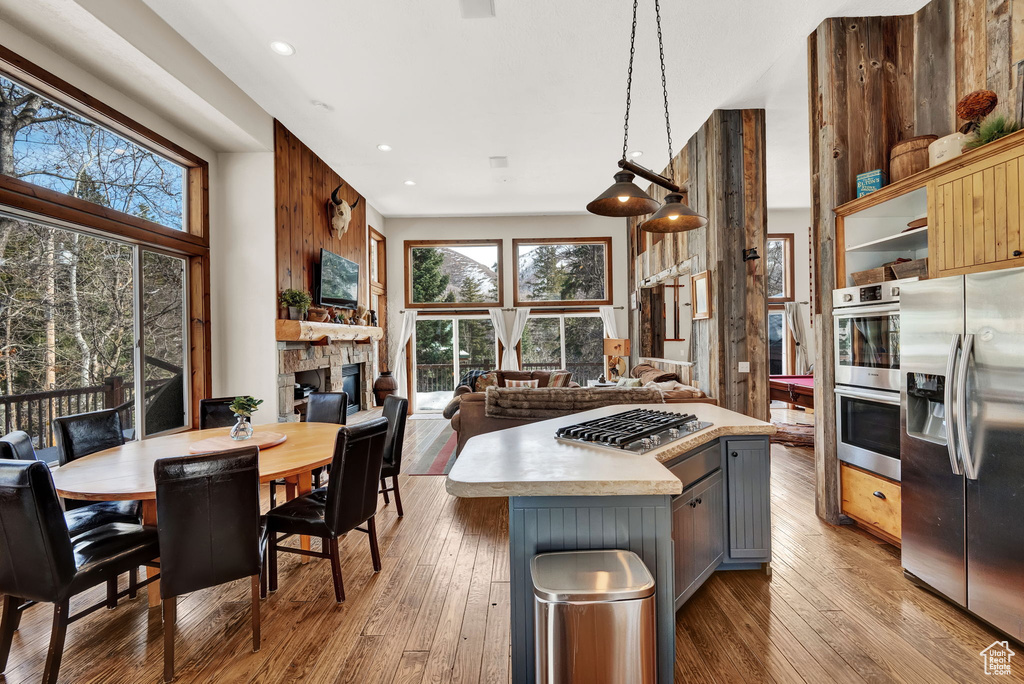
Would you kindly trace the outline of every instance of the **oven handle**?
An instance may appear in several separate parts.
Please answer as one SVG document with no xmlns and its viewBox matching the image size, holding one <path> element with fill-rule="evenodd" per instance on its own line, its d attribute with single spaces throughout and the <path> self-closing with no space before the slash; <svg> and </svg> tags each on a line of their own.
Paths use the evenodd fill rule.
<svg viewBox="0 0 1024 684">
<path fill-rule="evenodd" d="M 837 396 L 853 398 L 891 405 L 899 406 L 901 402 L 899 394 L 879 391 L 841 386 L 837 386 L 834 391 Z"/>
<path fill-rule="evenodd" d="M 956 452 L 956 439 L 954 401 L 954 392 L 957 354 L 960 349 L 961 334 L 954 334 L 951 343 L 946 369 L 946 378 L 944 392 L 945 411 L 946 419 L 947 447 L 951 468 L 954 475 L 963 475 L 959 465 Z"/>
<path fill-rule="evenodd" d="M 968 480 L 978 480 L 977 464 L 973 461 L 967 430 L 966 389 L 967 376 L 970 359 L 973 350 L 974 334 L 965 334 L 961 356 L 961 363 L 957 376 L 957 395 L 956 418 L 959 440 L 963 457 L 964 472 Z"/>
<path fill-rule="evenodd" d="M 837 308 L 833 310 L 833 317 L 859 317 L 865 314 L 887 314 L 898 313 L 900 310 L 899 304 L 887 304 L 885 305 L 864 306 Z"/>
</svg>

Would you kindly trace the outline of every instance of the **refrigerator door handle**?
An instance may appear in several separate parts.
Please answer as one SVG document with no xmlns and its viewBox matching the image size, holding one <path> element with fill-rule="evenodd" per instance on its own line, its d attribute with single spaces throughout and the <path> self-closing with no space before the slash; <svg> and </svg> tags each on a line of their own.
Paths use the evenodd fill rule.
<svg viewBox="0 0 1024 684">
<path fill-rule="evenodd" d="M 965 334 L 963 343 L 960 366 L 957 374 L 956 401 L 956 424 L 958 439 L 961 449 L 964 471 L 968 480 L 978 480 L 977 469 L 972 456 L 967 430 L 967 407 L 966 390 L 967 374 L 974 343 L 974 334 Z"/>
<path fill-rule="evenodd" d="M 953 334 L 946 370 L 946 378 L 944 390 L 944 400 L 945 404 L 947 449 L 951 468 L 954 475 L 962 475 L 957 456 L 956 447 L 955 412 L 952 408 L 954 404 L 954 392 L 957 354 L 960 349 L 961 334 Z"/>
</svg>

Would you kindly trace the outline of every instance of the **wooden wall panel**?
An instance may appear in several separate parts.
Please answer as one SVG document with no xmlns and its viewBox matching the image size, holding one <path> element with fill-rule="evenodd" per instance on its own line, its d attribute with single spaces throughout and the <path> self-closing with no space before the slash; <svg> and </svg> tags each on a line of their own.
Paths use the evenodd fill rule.
<svg viewBox="0 0 1024 684">
<path fill-rule="evenodd" d="M 358 199 L 349 228 L 343 236 L 336 238 L 331 234 L 327 206 L 331 193 L 344 180 L 279 122 L 275 121 L 275 157 L 277 273 L 278 291 L 289 288 L 313 291 L 314 264 L 319 261 L 320 248 L 324 248 L 360 264 L 360 281 L 359 302 L 369 306 L 366 210 L 363 197 L 346 183 L 340 194 L 350 205 Z"/>
</svg>

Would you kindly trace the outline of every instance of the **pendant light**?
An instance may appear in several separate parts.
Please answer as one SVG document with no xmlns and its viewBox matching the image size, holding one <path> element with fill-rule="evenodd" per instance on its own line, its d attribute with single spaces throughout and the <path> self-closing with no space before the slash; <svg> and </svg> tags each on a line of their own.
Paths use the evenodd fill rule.
<svg viewBox="0 0 1024 684">
<path fill-rule="evenodd" d="M 622 156 L 617 165 L 623 170 L 615 175 L 615 183 L 587 206 L 588 211 L 598 215 L 618 217 L 642 216 L 657 211 L 652 218 L 640 224 L 640 228 L 653 232 L 681 232 L 701 227 L 707 224 L 707 219 L 698 214 L 683 203 L 682 190 L 673 180 L 627 160 L 630 107 L 638 5 L 639 0 L 634 0 L 627 85 Z M 672 148 L 665 62 L 660 12 L 660 0 L 655 0 L 655 7 L 669 156 L 669 175 L 674 177 L 674 157 Z M 670 191 L 663 206 L 659 210 L 657 202 L 631 181 L 638 175 Z"/>
</svg>

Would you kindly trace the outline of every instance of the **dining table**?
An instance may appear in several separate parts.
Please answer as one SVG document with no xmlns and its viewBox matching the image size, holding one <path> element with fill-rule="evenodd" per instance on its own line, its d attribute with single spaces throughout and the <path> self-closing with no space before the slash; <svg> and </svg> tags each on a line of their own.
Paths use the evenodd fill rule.
<svg viewBox="0 0 1024 684">
<path fill-rule="evenodd" d="M 144 525 L 157 525 L 157 514 L 154 464 L 158 459 L 183 456 L 205 451 L 202 444 L 198 450 L 192 446 L 200 442 L 242 448 L 247 446 L 247 440 L 211 439 L 228 437 L 231 428 L 214 428 L 201 430 L 190 430 L 128 442 L 123 445 L 84 456 L 51 470 L 57 494 L 68 499 L 91 501 L 141 500 Z M 256 435 L 262 431 L 278 433 L 285 440 L 275 439 L 276 445 L 262 447 L 259 454 L 260 483 L 283 479 L 286 483 L 286 497 L 290 499 L 312 491 L 312 470 L 330 464 L 333 457 L 335 442 L 340 426 L 334 423 L 295 422 L 255 426 Z M 149 605 L 153 607 L 160 604 L 159 579 L 147 585 Z M 302 548 L 310 550 L 310 537 L 302 536 L 299 541 Z M 153 577 L 159 569 L 147 567 L 147 577 Z M 303 562 L 308 562 L 308 556 L 301 556 Z"/>
</svg>

